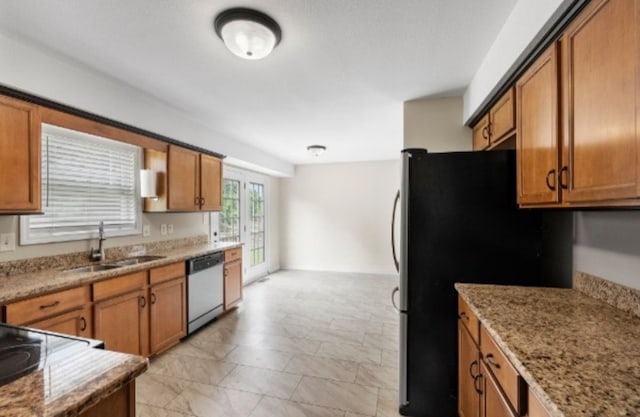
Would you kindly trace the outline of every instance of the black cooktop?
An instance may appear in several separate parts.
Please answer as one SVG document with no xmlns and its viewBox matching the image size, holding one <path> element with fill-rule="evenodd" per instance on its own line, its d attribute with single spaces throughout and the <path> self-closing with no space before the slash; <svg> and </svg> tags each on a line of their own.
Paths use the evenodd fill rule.
<svg viewBox="0 0 640 417">
<path fill-rule="evenodd" d="M 74 349 L 83 348 L 100 348 L 104 346 L 101 342 L 89 339 L 76 338 L 59 334 L 20 327 L 0 324 L 0 386 L 7 384 L 21 377 L 46 366 L 47 362 L 56 355 L 65 354 L 72 355 Z"/>
</svg>

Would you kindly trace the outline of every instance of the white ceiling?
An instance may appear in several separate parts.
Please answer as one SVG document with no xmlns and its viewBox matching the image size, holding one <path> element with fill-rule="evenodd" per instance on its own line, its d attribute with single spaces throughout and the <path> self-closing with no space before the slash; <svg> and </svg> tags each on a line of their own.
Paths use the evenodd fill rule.
<svg viewBox="0 0 640 417">
<path fill-rule="evenodd" d="M 0 31 L 74 60 L 126 83 L 176 107 L 216 130 L 293 163 L 395 159 L 402 146 L 402 102 L 414 98 L 460 92 L 467 86 L 517 0 L 226 0 L 1 0 L 0 5 Z M 267 13 L 279 22 L 284 38 L 272 55 L 261 61 L 243 61 L 226 50 L 212 28 L 213 19 L 221 10 L 239 6 L 252 7 Z M 309 156 L 304 148 L 311 144 L 327 145 L 328 150 L 319 160 Z"/>
</svg>

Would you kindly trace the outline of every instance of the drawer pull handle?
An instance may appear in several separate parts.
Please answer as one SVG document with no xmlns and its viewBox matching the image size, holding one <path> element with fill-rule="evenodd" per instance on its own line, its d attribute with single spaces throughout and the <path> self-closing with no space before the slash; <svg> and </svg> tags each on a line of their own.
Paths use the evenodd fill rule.
<svg viewBox="0 0 640 417">
<path fill-rule="evenodd" d="M 494 355 L 490 353 L 486 355 L 486 362 L 490 365 L 498 369 L 501 367 L 499 363 L 494 362 Z"/>
<path fill-rule="evenodd" d="M 556 185 L 555 181 L 556 175 L 556 171 L 555 169 L 551 169 L 547 174 L 546 179 L 546 184 L 548 188 L 552 191 L 556 191 Z M 553 185 L 551 182 L 552 178 L 553 180 Z"/>
<path fill-rule="evenodd" d="M 85 317 L 80 317 L 80 323 L 81 323 L 80 327 L 80 331 L 85 331 L 87 328 L 87 321 Z"/>
<path fill-rule="evenodd" d="M 481 382 L 481 378 L 484 376 L 482 374 L 478 374 L 473 378 L 474 382 L 474 388 L 477 393 L 481 395 L 483 394 L 483 391 L 481 390 L 481 386 L 480 384 L 480 389 L 477 385 L 478 382 Z"/>
<path fill-rule="evenodd" d="M 151 296 L 151 303 L 152 305 L 155 304 L 157 299 L 155 293 L 152 293 Z"/>
<path fill-rule="evenodd" d="M 464 311 L 459 313 L 459 318 L 468 321 L 470 320 L 469 316 Z"/>
<path fill-rule="evenodd" d="M 474 366 L 478 366 L 478 362 L 477 360 L 473 360 L 475 361 L 471 362 L 469 369 L 470 375 L 473 379 L 477 379 L 475 378 L 480 374 L 474 374 L 473 368 Z"/>
<path fill-rule="evenodd" d="M 61 303 L 59 302 L 61 301 L 57 300 L 52 303 L 44 305 L 42 305 L 39 307 L 42 311 L 43 310 L 51 308 L 58 306 Z"/>
<path fill-rule="evenodd" d="M 564 166 L 560 169 L 559 173 L 559 177 L 560 187 L 563 189 L 568 189 L 568 182 L 566 181 L 568 174 L 568 166 Z"/>
<path fill-rule="evenodd" d="M 140 299 L 140 307 L 143 308 L 146 306 L 146 298 L 143 296 L 141 296 Z"/>
</svg>

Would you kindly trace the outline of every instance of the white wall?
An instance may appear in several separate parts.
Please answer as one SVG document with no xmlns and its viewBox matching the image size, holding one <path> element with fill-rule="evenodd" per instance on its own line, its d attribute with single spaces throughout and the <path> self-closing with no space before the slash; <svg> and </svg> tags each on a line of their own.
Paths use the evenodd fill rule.
<svg viewBox="0 0 640 417">
<path fill-rule="evenodd" d="M 251 164 L 255 169 L 278 175 L 293 175 L 293 165 L 230 137 L 226 137 L 217 132 L 214 127 L 208 126 L 171 106 L 126 84 L 74 62 L 38 49 L 0 33 L 0 84 L 20 90 L 102 116 L 109 118 L 230 156 L 235 160 Z"/>
<path fill-rule="evenodd" d="M 589 211 L 576 213 L 575 218 L 574 270 L 592 274 L 633 288 L 640 289 L 640 211 Z"/>
<path fill-rule="evenodd" d="M 181 238 L 201 235 L 209 233 L 208 221 L 204 222 L 203 218 L 208 218 L 208 213 L 143 213 L 143 224 L 151 225 L 151 236 L 145 238 L 141 235 L 109 238 L 108 232 L 106 236 L 105 248 Z M 92 247 L 97 245 L 97 240 L 86 240 L 35 245 L 19 246 L 19 216 L 0 216 L 0 233 L 16 233 L 16 250 L 9 252 L 0 252 L 0 262 L 44 256 L 50 256 L 74 252 L 87 251 Z M 174 234 L 162 236 L 159 228 L 162 223 L 174 225 Z"/>
<path fill-rule="evenodd" d="M 462 124 L 463 101 L 462 97 L 447 97 L 443 98 L 423 98 L 404 102 L 404 148 L 425 148 L 432 152 L 459 151 L 472 150 L 472 144 L 471 130 Z"/>
<path fill-rule="evenodd" d="M 536 44 L 542 35 L 546 33 L 559 14 L 569 6 L 573 0 L 518 0 L 511 13 L 474 76 L 464 95 L 464 121 L 468 120 L 488 96 L 509 70 L 519 64 L 526 53 L 527 48 Z"/>
<path fill-rule="evenodd" d="M 297 165 L 295 178 L 280 179 L 280 214 L 281 267 L 287 269 L 297 269 L 390 274 L 395 272 L 392 259 L 390 240 L 390 226 L 393 200 L 399 186 L 400 176 L 400 162 L 390 161 L 305 165 Z"/>
</svg>

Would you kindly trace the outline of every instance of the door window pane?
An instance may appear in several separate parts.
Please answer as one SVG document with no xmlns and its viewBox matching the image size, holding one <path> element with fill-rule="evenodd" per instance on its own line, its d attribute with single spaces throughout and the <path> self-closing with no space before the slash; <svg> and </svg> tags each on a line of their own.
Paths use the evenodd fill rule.
<svg viewBox="0 0 640 417">
<path fill-rule="evenodd" d="M 224 179 L 223 200 L 223 209 L 220 213 L 219 218 L 219 240 L 222 242 L 240 242 L 241 239 L 240 234 L 240 180 Z"/>
<path fill-rule="evenodd" d="M 249 183 L 249 209 L 250 207 L 249 220 L 250 234 L 249 238 L 250 260 L 250 265 L 255 266 L 265 262 L 265 222 L 264 199 L 264 185 L 256 183 Z"/>
</svg>

